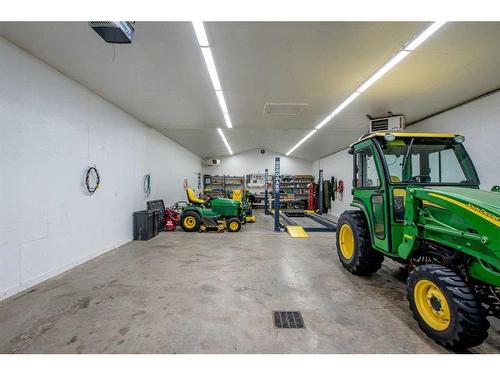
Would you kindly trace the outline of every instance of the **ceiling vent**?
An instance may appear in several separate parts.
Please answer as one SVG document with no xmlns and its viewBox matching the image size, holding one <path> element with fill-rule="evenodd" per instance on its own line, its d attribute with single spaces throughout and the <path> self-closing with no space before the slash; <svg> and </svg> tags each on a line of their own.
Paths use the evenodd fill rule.
<svg viewBox="0 0 500 375">
<path fill-rule="evenodd" d="M 295 116 L 304 111 L 308 108 L 309 104 L 307 103 L 269 103 L 269 102 L 264 105 L 264 114 L 279 115 Z"/>
<path fill-rule="evenodd" d="M 382 118 L 378 118 L 370 119 L 370 132 L 388 131 L 392 131 L 403 130 L 405 127 L 405 120 L 404 116 L 401 115 L 397 116 L 393 116 Z"/>
</svg>

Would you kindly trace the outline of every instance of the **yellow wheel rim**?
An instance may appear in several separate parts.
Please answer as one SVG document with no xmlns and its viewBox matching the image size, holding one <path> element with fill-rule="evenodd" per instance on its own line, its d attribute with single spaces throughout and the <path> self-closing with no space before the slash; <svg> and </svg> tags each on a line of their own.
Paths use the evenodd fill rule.
<svg viewBox="0 0 500 375">
<path fill-rule="evenodd" d="M 345 259 L 351 259 L 353 255 L 354 251 L 354 236 L 351 227 L 347 224 L 343 224 L 340 229 L 339 235 L 340 245 L 340 249 L 342 254 Z"/>
<path fill-rule="evenodd" d="M 233 222 L 230 223 L 229 227 L 231 231 L 235 231 L 238 230 L 239 225 L 238 224 L 238 223 L 233 221 Z"/>
<path fill-rule="evenodd" d="M 443 293 L 436 284 L 428 280 L 423 279 L 418 281 L 415 285 L 414 290 L 414 298 L 416 307 L 423 320 L 433 329 L 437 331 L 443 331 L 447 329 L 450 323 L 450 309 L 447 301 Z"/>
<path fill-rule="evenodd" d="M 188 216 L 184 218 L 183 223 L 185 227 L 189 229 L 193 229 L 196 225 L 196 220 L 195 218 L 191 216 Z"/>
</svg>

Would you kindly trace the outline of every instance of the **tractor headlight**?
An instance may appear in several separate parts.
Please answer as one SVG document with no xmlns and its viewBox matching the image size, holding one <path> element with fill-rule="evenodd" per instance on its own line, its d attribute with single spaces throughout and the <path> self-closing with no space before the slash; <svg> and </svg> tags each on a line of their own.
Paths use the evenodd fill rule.
<svg viewBox="0 0 500 375">
<path fill-rule="evenodd" d="M 458 135 L 453 138 L 454 143 L 463 143 L 465 140 L 465 136 L 461 135 Z"/>
<path fill-rule="evenodd" d="M 384 135 L 384 139 L 389 142 L 391 142 L 395 140 L 396 138 L 396 136 L 392 133 L 387 133 Z"/>
</svg>

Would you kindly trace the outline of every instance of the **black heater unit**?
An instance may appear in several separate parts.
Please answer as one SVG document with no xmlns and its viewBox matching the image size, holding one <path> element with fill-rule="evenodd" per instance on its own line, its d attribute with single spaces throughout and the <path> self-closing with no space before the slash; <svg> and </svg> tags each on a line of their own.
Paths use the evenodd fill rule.
<svg viewBox="0 0 500 375">
<path fill-rule="evenodd" d="M 100 37 L 108 43 L 119 44 L 127 44 L 131 43 L 134 35 L 134 28 L 131 22 L 125 21 L 90 21 L 89 25 Z"/>
</svg>

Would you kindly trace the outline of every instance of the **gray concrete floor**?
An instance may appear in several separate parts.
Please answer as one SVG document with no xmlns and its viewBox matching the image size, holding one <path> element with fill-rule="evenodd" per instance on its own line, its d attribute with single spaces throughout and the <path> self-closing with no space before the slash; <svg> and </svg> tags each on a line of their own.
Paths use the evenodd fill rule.
<svg viewBox="0 0 500 375">
<path fill-rule="evenodd" d="M 245 225 L 240 233 L 163 233 L 149 242 L 132 242 L 0 303 L 0 353 L 446 353 L 445 349 L 435 344 L 420 331 L 409 310 L 398 264 L 386 260 L 381 270 L 370 278 L 357 277 L 346 272 L 339 263 L 335 250 L 335 235 L 331 233 L 312 233 L 309 239 L 292 239 L 286 234 L 273 234 L 271 218 L 258 215 L 257 223 Z M 307 326 L 303 329 L 289 330 L 273 329 L 272 314 L 276 310 L 300 310 Z M 500 353 L 500 326 L 493 319 L 489 339 L 480 346 L 470 350 L 474 353 Z"/>
</svg>

